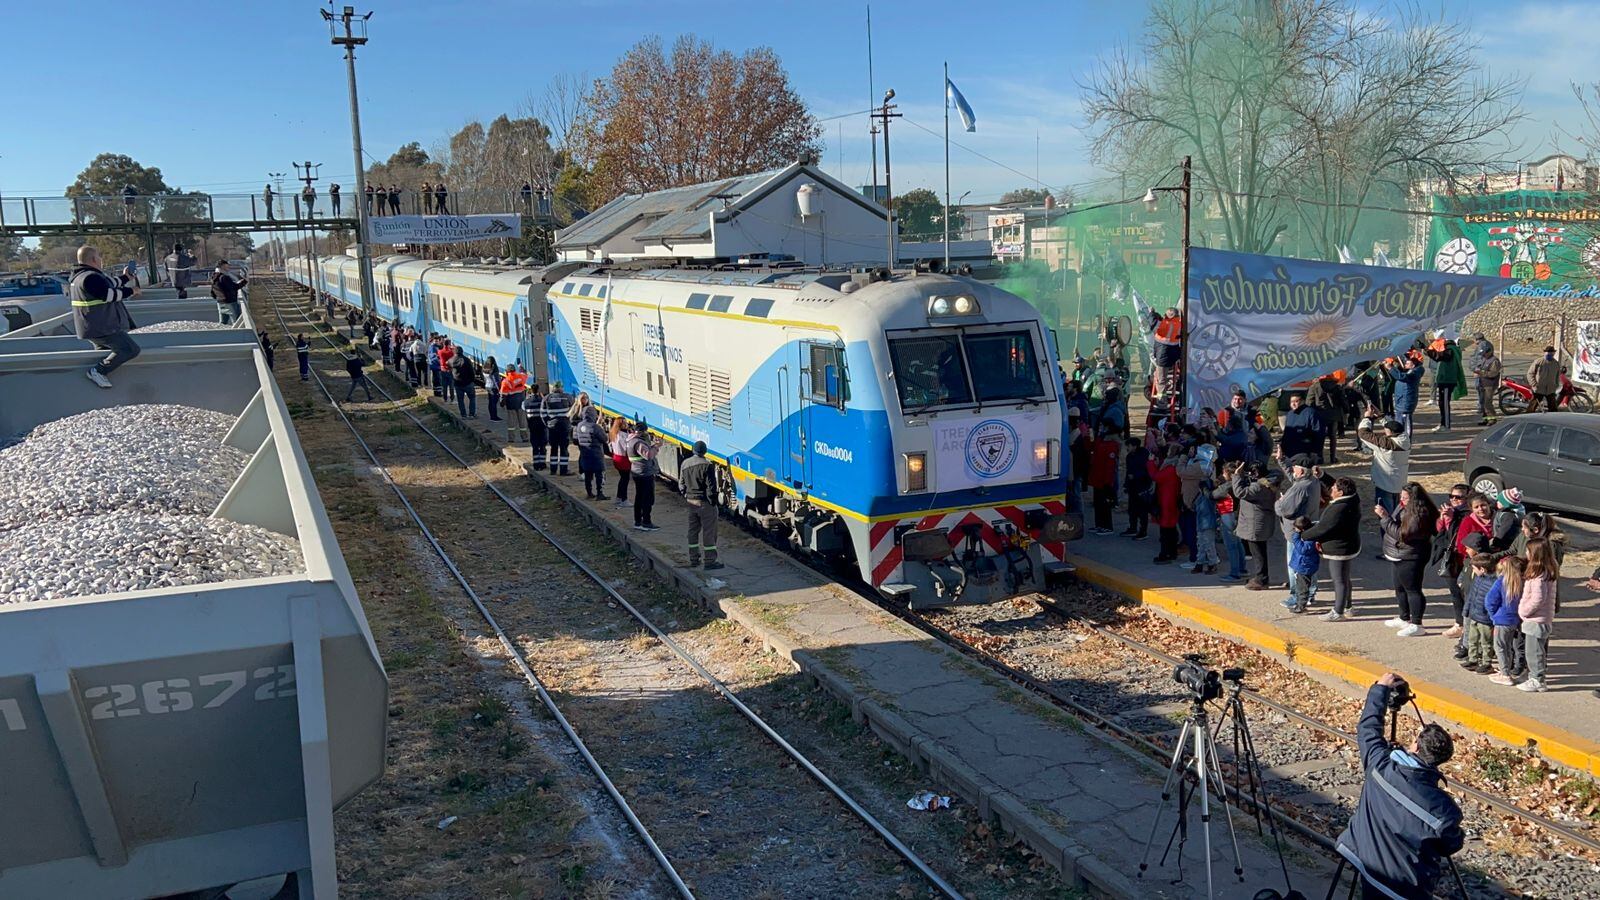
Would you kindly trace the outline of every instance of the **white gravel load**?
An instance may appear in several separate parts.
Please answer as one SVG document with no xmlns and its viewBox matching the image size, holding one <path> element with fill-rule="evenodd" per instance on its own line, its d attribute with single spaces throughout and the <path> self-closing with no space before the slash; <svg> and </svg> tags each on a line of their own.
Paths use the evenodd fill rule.
<svg viewBox="0 0 1600 900">
<path fill-rule="evenodd" d="M 304 570 L 298 542 L 261 528 L 228 520 L 189 515 L 150 515 L 126 510 L 53 523 L 48 527 L 21 529 L 0 533 L 0 605 L 295 574 Z"/>
<path fill-rule="evenodd" d="M 42 424 L 27 434 L 21 442 L 0 450 L 0 533 L 65 518 L 100 515 L 120 509 L 153 514 L 210 514 L 249 460 L 245 452 L 221 443 L 235 421 L 232 415 L 174 404 L 143 404 L 93 410 Z"/>
<path fill-rule="evenodd" d="M 224 330 L 236 328 L 232 325 L 224 325 L 214 321 L 198 320 L 173 320 L 153 324 L 133 329 L 130 334 L 139 334 L 213 330 Z"/>
</svg>

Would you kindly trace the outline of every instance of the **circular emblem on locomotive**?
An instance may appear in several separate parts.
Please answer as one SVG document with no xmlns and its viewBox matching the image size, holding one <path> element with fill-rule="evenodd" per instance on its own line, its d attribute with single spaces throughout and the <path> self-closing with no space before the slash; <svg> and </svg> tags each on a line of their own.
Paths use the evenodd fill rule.
<svg viewBox="0 0 1600 900">
<path fill-rule="evenodd" d="M 1019 455 L 1019 440 L 1015 429 L 1005 421 L 992 419 L 979 423 L 967 435 L 965 446 L 966 467 L 973 475 L 980 478 L 994 478 L 1006 474 L 1013 466 Z"/>
</svg>

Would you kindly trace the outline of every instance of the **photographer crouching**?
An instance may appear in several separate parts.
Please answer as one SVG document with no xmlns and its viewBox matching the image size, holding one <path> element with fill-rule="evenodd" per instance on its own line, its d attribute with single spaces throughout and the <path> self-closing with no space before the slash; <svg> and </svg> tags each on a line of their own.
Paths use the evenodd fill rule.
<svg viewBox="0 0 1600 900">
<path fill-rule="evenodd" d="M 1338 853 L 1355 868 L 1362 887 L 1361 897 L 1410 900 L 1430 897 L 1447 858 L 1462 849 L 1464 840 L 1461 809 L 1443 787 L 1439 768 L 1453 756 L 1453 742 L 1447 731 L 1435 724 L 1424 725 L 1410 748 L 1403 749 L 1384 737 L 1385 714 L 1393 715 L 1412 698 L 1408 684 L 1397 674 L 1386 673 L 1370 688 L 1357 731 L 1365 781 L 1356 810 L 1337 842 Z M 1338 886 L 1337 877 L 1327 896 L 1332 897 Z"/>
</svg>

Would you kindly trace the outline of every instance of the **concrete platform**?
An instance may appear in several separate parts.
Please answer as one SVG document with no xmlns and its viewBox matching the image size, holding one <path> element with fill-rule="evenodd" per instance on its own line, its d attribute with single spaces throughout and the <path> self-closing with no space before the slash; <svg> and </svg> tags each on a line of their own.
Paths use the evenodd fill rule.
<svg viewBox="0 0 1600 900">
<path fill-rule="evenodd" d="M 1548 693 L 1527 694 L 1463 670 L 1453 655 L 1455 640 L 1440 635 L 1452 622 L 1452 607 L 1444 583 L 1433 575 L 1426 582 L 1428 636 L 1401 639 L 1381 622 L 1395 614 L 1391 565 L 1374 558 L 1381 542 L 1370 513 L 1363 526 L 1363 554 L 1355 566 L 1354 616 L 1333 624 L 1317 617 L 1331 607 L 1332 589 L 1324 572 L 1310 614 L 1292 615 L 1280 603 L 1288 593 L 1283 589 L 1254 592 L 1211 576 L 1195 576 L 1176 566 L 1153 564 L 1156 541 L 1090 534 L 1070 548 L 1085 580 L 1147 604 L 1179 619 L 1224 633 L 1282 657 L 1293 643 L 1293 665 L 1339 677 L 1363 689 L 1384 671 L 1400 671 L 1414 684 L 1421 707 L 1473 730 L 1517 746 L 1531 743 L 1552 761 L 1592 774 L 1600 774 L 1600 700 L 1591 692 L 1600 685 L 1600 599 L 1571 577 L 1563 577 L 1561 606 L 1551 643 Z M 1280 581 L 1285 571 L 1283 541 L 1276 537 L 1270 547 L 1273 578 Z M 1126 525 L 1119 512 L 1116 526 Z"/>
<path fill-rule="evenodd" d="M 430 396 L 430 402 L 528 471 L 528 475 L 689 595 L 737 622 L 833 694 L 881 738 L 928 771 L 931 778 L 1022 839 L 1074 883 L 1093 895 L 1124 898 L 1205 896 L 1201 835 L 1194 830 L 1184 860 L 1185 884 L 1170 884 L 1176 870 L 1172 864 L 1135 877 L 1153 816 L 1162 815 L 1156 858 L 1171 829 L 1174 813 L 1159 802 L 1163 768 L 1103 736 L 851 592 L 836 585 L 725 521 L 718 545 L 726 568 L 710 574 L 686 567 L 686 504 L 664 484 L 658 486 L 654 520 L 663 530 L 649 534 L 632 530 L 632 510 L 583 498 L 581 477 L 533 472 L 527 446 L 506 447 L 504 424 L 490 422 L 481 408 L 479 420 L 460 420 L 454 407 Z M 1232 877 L 1233 861 L 1220 816 L 1212 832 L 1217 897 L 1251 898 L 1261 887 L 1283 887 L 1277 859 L 1240 817 L 1237 825 L 1247 882 Z M 1334 866 L 1314 851 L 1291 844 L 1287 863 L 1296 888 L 1319 893 Z M 608 472 L 607 492 L 615 492 L 614 472 Z"/>
</svg>

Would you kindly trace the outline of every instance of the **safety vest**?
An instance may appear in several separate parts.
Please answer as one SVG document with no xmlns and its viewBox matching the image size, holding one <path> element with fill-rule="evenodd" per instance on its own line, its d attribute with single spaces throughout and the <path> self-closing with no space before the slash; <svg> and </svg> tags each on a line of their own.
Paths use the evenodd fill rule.
<svg viewBox="0 0 1600 900">
<path fill-rule="evenodd" d="M 1167 317 L 1158 322 L 1154 330 L 1154 340 L 1159 343 L 1176 346 L 1181 343 L 1182 321 L 1176 317 Z"/>
<path fill-rule="evenodd" d="M 501 394 L 518 394 L 524 392 L 527 384 L 527 375 L 521 372 L 508 372 L 501 381 L 500 390 Z"/>
</svg>

